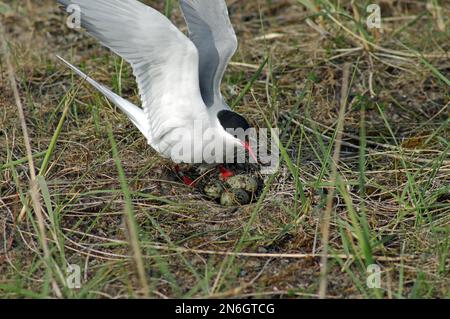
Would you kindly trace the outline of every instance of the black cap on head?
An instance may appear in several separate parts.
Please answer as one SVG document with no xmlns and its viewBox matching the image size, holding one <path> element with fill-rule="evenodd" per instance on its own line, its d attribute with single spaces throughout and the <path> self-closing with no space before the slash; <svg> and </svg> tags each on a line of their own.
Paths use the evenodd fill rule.
<svg viewBox="0 0 450 319">
<path fill-rule="evenodd" d="M 223 110 L 219 112 L 217 116 L 224 130 L 235 130 L 242 129 L 246 131 L 251 127 L 246 119 L 240 115 L 234 112 L 227 110 Z"/>
</svg>

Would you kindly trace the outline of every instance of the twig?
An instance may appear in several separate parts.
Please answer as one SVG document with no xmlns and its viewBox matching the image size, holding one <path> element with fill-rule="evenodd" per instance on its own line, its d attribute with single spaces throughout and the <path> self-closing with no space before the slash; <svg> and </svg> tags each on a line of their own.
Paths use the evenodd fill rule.
<svg viewBox="0 0 450 319">
<path fill-rule="evenodd" d="M 335 185 L 337 178 L 337 167 L 340 157 L 344 125 L 344 121 L 348 96 L 350 72 L 351 64 L 345 63 L 343 70 L 343 83 L 341 93 L 340 111 L 338 120 L 335 146 L 332 163 L 331 164 L 331 182 Z M 327 296 L 327 274 L 328 254 L 328 250 L 330 231 L 331 213 L 333 208 L 334 188 L 330 188 L 328 194 L 327 201 L 327 205 L 322 218 L 322 239 L 321 241 L 322 245 L 321 270 L 321 274 L 319 291 L 319 295 L 322 300 Z"/>
</svg>

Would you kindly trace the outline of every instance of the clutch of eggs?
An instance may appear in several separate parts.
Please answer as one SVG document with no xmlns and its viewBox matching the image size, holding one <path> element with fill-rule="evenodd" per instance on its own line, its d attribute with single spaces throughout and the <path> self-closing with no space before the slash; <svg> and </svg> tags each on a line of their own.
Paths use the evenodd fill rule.
<svg viewBox="0 0 450 319">
<path fill-rule="evenodd" d="M 246 205 L 250 203 L 252 198 L 255 194 L 258 188 L 258 184 L 257 180 L 253 177 L 244 175 L 237 175 L 228 179 L 224 184 L 216 181 L 212 183 L 205 186 L 204 191 L 205 195 L 212 200 L 220 201 L 223 206 L 233 206 Z"/>
</svg>

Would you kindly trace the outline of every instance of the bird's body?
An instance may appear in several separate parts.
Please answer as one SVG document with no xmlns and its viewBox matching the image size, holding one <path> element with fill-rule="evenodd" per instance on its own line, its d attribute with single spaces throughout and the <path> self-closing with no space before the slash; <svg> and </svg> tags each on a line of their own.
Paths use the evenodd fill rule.
<svg viewBox="0 0 450 319">
<path fill-rule="evenodd" d="M 227 8 L 224 0 L 181 0 L 180 4 L 189 29 L 190 39 L 186 36 L 158 11 L 136 0 L 57 0 L 66 7 L 73 5 L 78 6 L 81 14 L 81 25 L 102 44 L 107 47 L 130 63 L 137 81 L 142 104 L 142 108 L 127 101 L 86 75 L 68 62 L 61 58 L 70 68 L 92 85 L 122 110 L 147 139 L 150 145 L 163 156 L 170 158 L 177 163 L 228 163 L 236 157 L 235 150 L 242 152 L 249 149 L 248 144 L 226 131 L 227 129 L 248 128 L 247 121 L 237 114 L 231 111 L 220 93 L 220 85 L 225 69 L 237 47 L 237 39 L 230 21 Z"/>
</svg>

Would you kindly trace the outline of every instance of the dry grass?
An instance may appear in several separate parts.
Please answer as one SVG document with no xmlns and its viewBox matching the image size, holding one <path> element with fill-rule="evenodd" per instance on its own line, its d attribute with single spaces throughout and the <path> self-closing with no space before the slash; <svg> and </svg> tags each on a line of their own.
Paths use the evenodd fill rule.
<svg viewBox="0 0 450 319">
<path fill-rule="evenodd" d="M 137 103 L 136 85 L 128 67 L 86 35 L 66 29 L 63 16 L 53 1 L 45 0 L 42 5 L 25 6 L 22 1 L 0 1 L 0 9 L 13 58 L 36 167 L 42 167 L 42 161 L 57 137 L 48 165 L 40 173 L 40 184 L 50 255 L 50 267 L 42 258 L 38 227 L 27 196 L 30 177 L 25 146 L 3 56 L 0 65 L 0 296 L 9 298 L 26 297 L 124 298 L 142 295 L 142 284 L 133 273 L 135 261 L 131 255 L 124 208 L 131 203 L 135 215 L 150 297 L 318 297 L 322 251 L 327 251 L 327 297 L 449 298 L 449 280 L 450 178 L 448 101 L 450 75 L 448 32 L 441 30 L 450 8 L 436 9 L 436 1 L 387 1 L 381 1 L 384 32 L 368 31 L 357 17 L 365 18 L 363 3 L 353 6 L 347 1 L 309 1 L 320 15 L 293 0 L 227 1 L 241 45 L 224 79 L 223 93 L 231 102 L 241 93 L 266 57 L 270 58 L 263 72 L 236 108 L 261 128 L 267 123 L 282 128 L 282 163 L 279 173 L 266 177 L 264 189 L 256 204 L 228 209 L 206 200 L 199 191 L 185 188 L 171 171 L 171 163 L 161 159 L 146 145 L 146 141 L 123 116 L 94 91 L 81 83 L 54 59 L 57 53 L 80 65 L 96 79 Z M 343 65 L 351 63 L 349 90 L 343 131 L 337 131 L 342 88 Z M 64 278 L 68 264 L 80 264 L 83 276 L 81 289 L 68 289 Z M 366 267 L 374 262 L 382 268 L 382 289 L 366 288 Z M 328 241 L 322 240 L 321 223 L 328 197 L 333 199 Z M 118 152 L 113 156 L 107 127 L 111 125 Z M 171 17 L 179 26 L 184 24 L 175 4 Z M 337 163 L 332 160 L 336 142 L 341 145 Z M 145 1 L 163 11 L 164 1 Z M 123 167 L 126 181 L 120 179 L 117 167 Z M 16 220 L 25 204 L 25 220 Z M 60 135 L 57 127 L 64 120 Z"/>
</svg>

